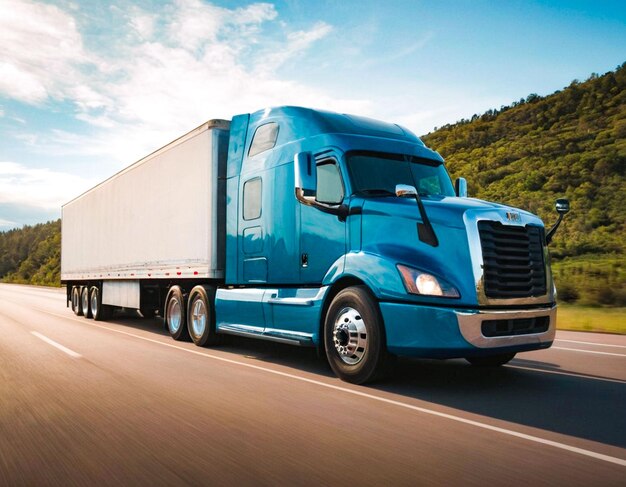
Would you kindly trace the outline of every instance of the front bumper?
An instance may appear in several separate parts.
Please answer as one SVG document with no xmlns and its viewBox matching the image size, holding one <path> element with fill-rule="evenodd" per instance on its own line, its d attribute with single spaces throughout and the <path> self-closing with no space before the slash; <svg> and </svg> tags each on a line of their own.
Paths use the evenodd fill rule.
<svg viewBox="0 0 626 487">
<path fill-rule="evenodd" d="M 402 303 L 391 303 L 381 302 L 380 307 L 385 325 L 388 352 L 398 355 L 432 358 L 454 358 L 536 350 L 550 347 L 554 339 L 556 327 L 556 306 L 538 309 L 490 310 L 459 310 L 447 308 L 433 307 Z M 489 337 L 482 335 L 482 322 L 488 320 L 513 320 L 543 317 L 549 320 L 547 330 L 543 332 Z"/>
</svg>

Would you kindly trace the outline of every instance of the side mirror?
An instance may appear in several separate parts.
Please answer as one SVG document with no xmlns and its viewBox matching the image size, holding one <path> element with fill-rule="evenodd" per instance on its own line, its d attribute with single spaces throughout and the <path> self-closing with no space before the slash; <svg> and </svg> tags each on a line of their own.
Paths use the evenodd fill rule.
<svg viewBox="0 0 626 487">
<path fill-rule="evenodd" d="M 570 205 L 568 200 L 566 199 L 557 199 L 555 204 L 555 208 L 557 212 L 561 215 L 563 215 L 567 214 L 570 210 Z"/>
<path fill-rule="evenodd" d="M 309 152 L 299 152 L 294 157 L 294 178 L 296 194 L 301 192 L 301 196 L 315 196 L 317 184 L 317 174 L 315 162 L 311 153 Z"/>
<path fill-rule="evenodd" d="M 461 177 L 461 178 L 456 179 L 455 184 L 455 191 L 457 196 L 460 197 L 466 197 L 468 196 L 467 189 L 467 183 L 466 179 Z"/>
<path fill-rule="evenodd" d="M 546 235 L 546 243 L 550 244 L 554 235 L 560 224 L 564 216 L 570 211 L 570 207 L 568 199 L 557 199 L 555 204 L 555 208 L 559 216 L 557 221 L 554 225 L 548 232 Z"/>
<path fill-rule="evenodd" d="M 396 196 L 404 198 L 415 198 L 417 191 L 415 187 L 410 185 L 401 184 L 397 184 L 395 190 Z"/>
</svg>

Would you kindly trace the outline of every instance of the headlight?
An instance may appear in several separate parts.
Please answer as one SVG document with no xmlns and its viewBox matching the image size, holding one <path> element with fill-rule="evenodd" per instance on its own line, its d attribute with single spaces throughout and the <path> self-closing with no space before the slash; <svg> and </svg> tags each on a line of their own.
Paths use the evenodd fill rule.
<svg viewBox="0 0 626 487">
<path fill-rule="evenodd" d="M 460 294 L 456 288 L 441 278 L 436 277 L 423 271 L 398 264 L 397 266 L 407 291 L 412 294 L 422 295 L 437 296 L 453 298 L 459 298 Z"/>
</svg>

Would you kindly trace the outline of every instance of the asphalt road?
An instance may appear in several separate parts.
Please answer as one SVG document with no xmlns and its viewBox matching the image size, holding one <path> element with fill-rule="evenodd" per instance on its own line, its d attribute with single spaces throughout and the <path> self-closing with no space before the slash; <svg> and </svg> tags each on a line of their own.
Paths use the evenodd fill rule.
<svg viewBox="0 0 626 487">
<path fill-rule="evenodd" d="M 159 320 L 120 315 L 105 324 L 76 317 L 66 307 L 62 290 L 0 284 L 0 485 L 409 485 L 626 485 L 626 336 L 560 332 L 551 350 L 520 354 L 510 365 L 494 370 L 475 369 L 462 361 L 399 360 L 393 380 L 367 388 L 343 383 L 334 377 L 325 361 L 312 350 L 238 338 L 212 350 L 170 340 Z"/>
</svg>

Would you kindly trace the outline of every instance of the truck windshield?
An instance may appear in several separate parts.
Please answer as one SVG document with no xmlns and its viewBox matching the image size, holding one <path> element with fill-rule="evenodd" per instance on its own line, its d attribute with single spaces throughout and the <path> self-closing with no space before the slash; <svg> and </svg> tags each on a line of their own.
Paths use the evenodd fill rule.
<svg viewBox="0 0 626 487">
<path fill-rule="evenodd" d="M 443 164 L 438 161 L 406 155 L 370 152 L 349 152 L 347 156 L 347 163 L 354 193 L 373 195 L 395 195 L 396 184 L 404 184 L 414 186 L 421 196 L 437 195 L 444 196 L 454 196 L 455 194 L 450 178 Z"/>
</svg>

